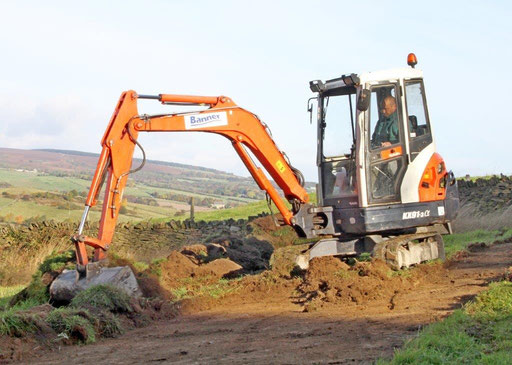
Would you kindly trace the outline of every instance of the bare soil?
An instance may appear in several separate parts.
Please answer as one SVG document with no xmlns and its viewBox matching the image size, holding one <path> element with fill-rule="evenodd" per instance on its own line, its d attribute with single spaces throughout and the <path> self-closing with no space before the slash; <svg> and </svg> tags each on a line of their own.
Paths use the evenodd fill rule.
<svg viewBox="0 0 512 365">
<path fill-rule="evenodd" d="M 90 363 L 98 364 L 145 363 L 227 363 L 232 364 L 253 363 L 257 364 L 280 363 L 284 364 L 313 363 L 318 364 L 371 363 L 379 358 L 391 358 L 393 351 L 427 324 L 441 319 L 462 305 L 486 287 L 489 282 L 501 279 L 512 264 L 512 243 L 508 242 L 479 248 L 458 256 L 444 265 L 422 265 L 399 275 L 391 274 L 380 262 L 360 263 L 351 268 L 333 259 L 324 259 L 312 264 L 310 270 L 301 277 L 287 277 L 265 273 L 245 278 L 240 289 L 220 299 L 183 301 L 181 310 L 182 314 L 175 318 L 156 322 L 147 327 L 133 330 L 115 339 L 102 340 L 95 344 L 86 346 L 68 346 L 40 352 L 24 359 L 26 363 L 56 364 L 65 362 L 69 364 Z"/>
</svg>

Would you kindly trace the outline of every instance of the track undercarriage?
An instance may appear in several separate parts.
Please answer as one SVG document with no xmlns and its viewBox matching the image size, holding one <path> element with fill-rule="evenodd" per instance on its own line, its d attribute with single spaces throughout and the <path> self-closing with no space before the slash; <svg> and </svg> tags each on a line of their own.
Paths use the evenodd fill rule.
<svg viewBox="0 0 512 365">
<path fill-rule="evenodd" d="M 342 258 L 355 257 L 365 253 L 370 253 L 372 257 L 385 261 L 392 269 L 397 270 L 410 267 L 424 262 L 439 259 L 445 259 L 444 243 L 441 233 L 449 233 L 442 226 L 440 227 L 420 227 L 413 233 L 405 233 L 390 235 L 368 235 L 360 237 L 342 240 L 338 238 L 331 238 L 323 239 L 315 243 L 309 250 L 305 256 L 298 259 L 297 264 L 303 268 L 306 268 L 309 261 L 316 257 L 329 256 L 334 256 Z"/>
<path fill-rule="evenodd" d="M 441 234 L 431 234 L 415 234 L 399 236 L 387 239 L 381 242 L 376 244 L 372 252 L 373 257 L 383 260 L 393 269 L 398 270 L 428 261 L 438 259 L 445 259 L 444 244 Z"/>
</svg>

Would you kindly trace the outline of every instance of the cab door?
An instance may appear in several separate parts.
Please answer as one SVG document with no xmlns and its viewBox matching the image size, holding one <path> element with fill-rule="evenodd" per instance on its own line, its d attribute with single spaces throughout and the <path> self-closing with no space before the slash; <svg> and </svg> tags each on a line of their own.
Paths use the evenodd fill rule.
<svg viewBox="0 0 512 365">
<path fill-rule="evenodd" d="M 402 109 L 398 83 L 380 83 L 370 88 L 371 92 L 370 108 L 367 112 L 366 121 L 367 125 L 366 148 L 367 156 L 366 160 L 367 192 L 369 206 L 387 203 L 397 203 L 401 202 L 400 188 L 406 168 L 407 158 L 404 137 Z"/>
</svg>

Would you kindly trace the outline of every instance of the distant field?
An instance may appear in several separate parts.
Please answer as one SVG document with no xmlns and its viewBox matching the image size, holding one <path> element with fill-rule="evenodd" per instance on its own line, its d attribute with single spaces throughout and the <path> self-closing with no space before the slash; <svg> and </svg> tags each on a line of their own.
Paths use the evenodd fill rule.
<svg viewBox="0 0 512 365">
<path fill-rule="evenodd" d="M 21 172 L 13 170 L 0 169 L 0 182 L 6 182 L 12 185 L 11 189 L 16 189 L 17 192 L 25 191 L 29 192 L 38 191 L 57 191 L 64 192 L 72 190 L 83 191 L 88 191 L 90 185 L 90 181 L 72 177 L 62 177 L 43 175 L 31 172 Z M 208 197 L 213 197 L 223 201 L 244 202 L 253 202 L 257 200 L 253 199 L 212 194 L 203 194 L 195 193 L 174 189 L 167 189 L 140 184 L 132 181 L 126 189 L 126 194 L 135 196 L 146 197 L 151 197 L 150 193 L 154 192 L 165 193 L 174 192 L 193 197 L 203 198 Z"/>
<path fill-rule="evenodd" d="M 224 202 L 241 202 L 261 200 L 265 196 L 250 177 L 243 177 L 222 171 L 198 166 L 186 165 L 169 162 L 147 160 L 143 169 L 130 177 L 131 186 L 148 187 L 139 192 L 133 190 L 132 194 L 143 194 L 156 191 L 154 187 L 163 188 L 167 194 L 180 195 L 179 201 L 183 201 L 183 197 L 195 195 L 199 197 L 212 199 Z M 66 191 L 74 188 L 78 190 L 87 188 L 96 168 L 99 155 L 77 151 L 49 150 L 28 150 L 1 148 L 0 168 L 4 171 L 3 178 L 9 178 L 10 173 L 16 170 L 33 171 L 30 175 L 24 174 L 19 182 L 19 186 L 45 190 L 53 183 L 57 183 L 55 189 Z M 66 177 L 69 181 L 59 180 L 52 180 L 52 177 Z M 133 166 L 137 166 L 142 162 L 135 158 Z M 41 173 L 46 175 L 46 179 L 36 178 Z"/>
<path fill-rule="evenodd" d="M 0 169 L 0 182 L 7 183 L 12 186 L 0 189 L 0 193 L 5 192 L 12 194 L 18 194 L 44 192 L 51 192 L 64 193 L 74 190 L 81 192 L 88 192 L 90 182 L 85 180 L 71 177 L 62 177 L 39 175 L 35 173 Z M 11 199 L 0 196 L 0 216 L 4 217 L 9 216 L 16 217 L 21 216 L 23 220 L 30 218 L 40 218 L 53 219 L 59 221 L 79 221 L 82 214 L 82 202 L 79 203 L 80 209 L 73 209 L 78 203 L 72 204 L 62 200 L 63 205 L 69 204 L 72 209 L 58 209 L 57 207 L 40 204 L 30 201 Z M 134 203 L 128 203 L 128 213 L 120 215 L 119 221 L 128 221 L 170 217 L 174 216 L 177 210 L 172 206 L 151 206 Z M 156 190 L 154 188 L 138 185 L 127 189 L 127 194 L 138 196 L 151 197 L 149 192 Z M 99 220 L 100 212 L 99 207 L 92 210 L 90 214 L 90 220 Z M 176 204 L 182 207 L 182 202 Z"/>
<path fill-rule="evenodd" d="M 195 214 L 196 220 L 205 220 L 205 221 L 233 219 L 245 219 L 250 216 L 254 216 L 259 214 L 263 212 L 269 212 L 269 209 L 267 205 L 266 201 L 260 201 L 238 207 L 227 209 L 215 210 L 204 212 L 199 212 Z M 274 213 L 278 213 L 277 208 L 273 206 Z"/>
<path fill-rule="evenodd" d="M 241 206 L 228 209 L 213 210 L 202 212 L 196 212 L 195 216 L 196 220 L 202 220 L 206 221 L 234 219 L 246 219 L 250 216 L 255 216 L 263 212 L 266 213 L 270 213 L 270 211 L 266 201 L 265 200 L 261 200 L 256 202 L 251 203 Z M 310 201 L 315 203 L 316 199 L 316 194 L 311 192 L 310 197 Z M 272 203 L 272 212 L 277 215 L 279 212 L 276 206 Z M 283 200 L 287 207 L 290 208 L 290 205 L 287 201 Z"/>
<path fill-rule="evenodd" d="M 19 200 L 17 201 L 0 197 L 0 216 L 4 217 L 10 214 L 14 217 L 21 216 L 24 220 L 30 218 L 41 218 L 52 219 L 58 221 L 73 221 L 78 222 L 82 215 L 83 209 L 77 209 L 68 210 L 64 209 L 59 209 L 55 207 L 42 205 L 32 202 L 23 201 Z M 174 216 L 176 209 L 169 207 L 159 207 L 143 205 L 144 204 L 128 203 L 128 214 L 121 214 L 119 218 L 121 222 L 137 220 L 143 220 L 155 218 L 169 218 Z M 99 220 L 101 213 L 96 207 L 89 214 L 90 220 Z"/>
<path fill-rule="evenodd" d="M 8 183 L 9 187 L 0 188 L 0 193 L 5 192 L 12 194 L 28 194 L 42 192 L 49 192 L 64 193 L 74 190 L 80 193 L 87 192 L 90 185 L 89 181 L 74 177 L 63 177 L 44 175 L 32 172 L 0 169 L 0 183 Z M 21 216 L 24 220 L 28 218 L 39 218 L 43 217 L 60 221 L 68 220 L 78 221 L 82 214 L 82 209 L 76 209 L 77 202 L 71 209 L 61 209 L 51 206 L 39 204 L 35 202 L 10 199 L 0 196 L 0 217 L 10 216 L 15 217 Z M 126 205 L 129 213 L 120 215 L 120 221 L 127 221 L 134 220 L 184 218 L 188 217 L 188 213 L 180 217 L 174 217 L 178 210 L 189 210 L 189 205 L 185 202 L 177 202 L 160 199 L 155 199 L 162 206 L 152 206 L 130 202 Z M 152 198 L 151 193 L 176 193 L 200 199 L 207 197 L 213 197 L 220 201 L 242 203 L 254 202 L 258 200 L 238 197 L 232 197 L 210 194 L 201 194 L 184 191 L 154 187 L 131 181 L 125 192 L 125 196 Z M 90 212 L 90 219 L 98 220 L 100 216 L 99 208 Z M 208 217 L 226 216 L 230 213 L 219 211 L 213 211 Z M 211 209 L 203 206 L 196 206 L 197 215 L 205 214 L 204 210 Z M 79 205 L 82 206 L 82 201 L 79 197 Z M 62 200 L 63 205 L 67 203 Z M 246 207 L 246 211 L 251 209 Z"/>
<path fill-rule="evenodd" d="M 81 179 L 68 177 L 46 176 L 31 172 L 19 172 L 14 170 L 0 169 L 0 182 L 6 182 L 11 184 L 14 188 L 23 189 L 27 189 L 31 191 L 37 190 L 42 191 L 69 191 L 74 189 L 78 191 L 84 191 L 88 189 L 90 182 Z"/>
<path fill-rule="evenodd" d="M 36 202 L 2 197 L 3 192 L 16 195 L 49 192 L 65 194 L 73 190 L 83 194 L 89 191 L 90 181 L 76 177 L 66 176 L 53 176 L 27 171 L 17 171 L 10 169 L 0 168 L 0 218 L 9 216 L 11 221 L 20 216 L 24 219 L 39 218 L 53 219 L 59 221 L 79 221 L 82 214 L 84 198 L 78 197 L 71 203 L 59 199 L 61 205 L 60 209 L 54 206 L 40 204 Z M 239 219 L 269 211 L 267 204 L 262 200 L 213 194 L 203 194 L 175 189 L 169 189 L 150 186 L 130 179 L 124 195 L 140 198 L 147 198 L 157 201 L 159 206 L 140 204 L 129 201 L 126 206 L 127 214 L 121 214 L 119 220 L 124 221 L 184 219 L 189 217 L 189 206 L 188 202 L 152 198 L 152 193 L 165 194 L 174 193 L 199 199 L 213 198 L 218 202 L 243 204 L 237 207 L 228 209 L 214 209 L 196 204 L 195 215 L 196 220 L 222 220 L 231 218 Z M 90 214 L 90 220 L 98 220 L 100 216 L 100 207 L 95 207 Z M 177 216 L 177 211 L 185 211 L 185 213 Z M 274 213 L 278 213 L 277 208 L 273 206 Z M 2 188 L 2 183 L 10 185 Z M 205 182 L 213 179 L 204 178 Z M 223 179 L 218 179 L 221 185 Z M 67 203 L 70 209 L 65 209 Z M 313 196 L 311 201 L 316 201 Z"/>
</svg>

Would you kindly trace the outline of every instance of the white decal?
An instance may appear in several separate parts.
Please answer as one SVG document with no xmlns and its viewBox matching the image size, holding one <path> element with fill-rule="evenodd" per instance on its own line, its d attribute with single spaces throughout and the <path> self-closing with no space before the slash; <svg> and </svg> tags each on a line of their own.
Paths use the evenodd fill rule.
<svg viewBox="0 0 512 365">
<path fill-rule="evenodd" d="M 430 210 L 427 210 L 423 211 L 416 211 L 404 212 L 402 218 L 404 220 L 408 219 L 412 219 L 428 217 L 430 216 Z"/>
<path fill-rule="evenodd" d="M 228 121 L 227 117 L 226 112 L 217 112 L 213 113 L 205 113 L 189 115 L 184 115 L 185 125 L 185 129 L 193 129 L 207 127 L 212 127 L 219 126 L 228 125 Z"/>
<path fill-rule="evenodd" d="M 440 216 L 444 216 L 445 214 L 445 210 L 444 206 L 438 206 L 438 215 Z"/>
</svg>

